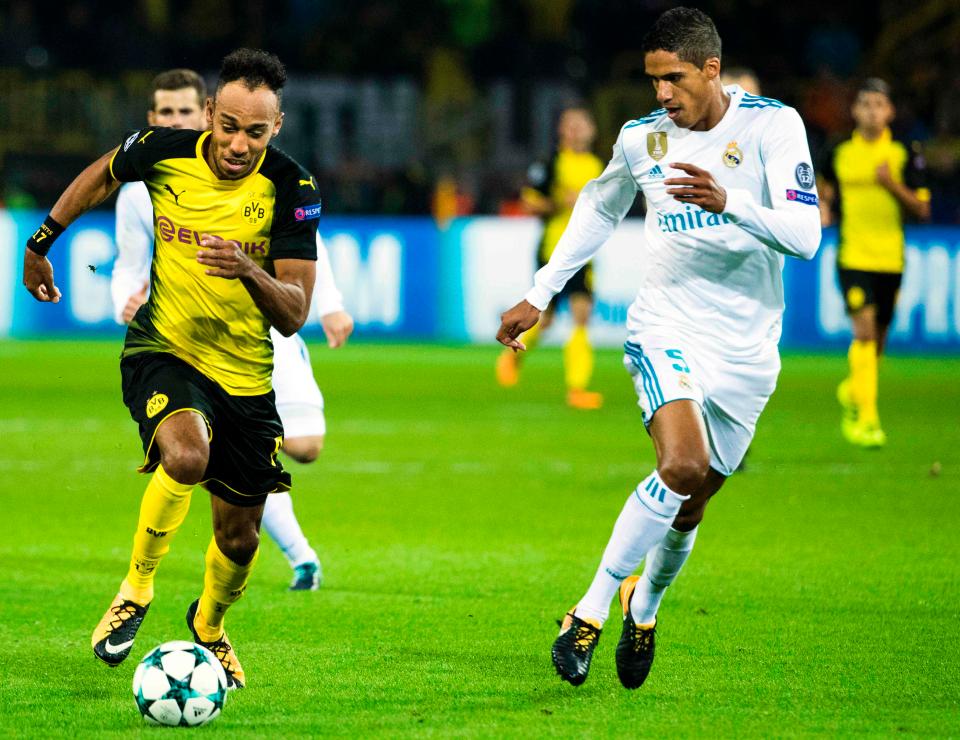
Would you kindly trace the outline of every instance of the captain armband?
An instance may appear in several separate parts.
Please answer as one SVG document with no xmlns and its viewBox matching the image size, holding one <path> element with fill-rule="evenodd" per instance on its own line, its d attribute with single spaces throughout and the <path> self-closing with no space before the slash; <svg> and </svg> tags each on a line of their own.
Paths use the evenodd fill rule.
<svg viewBox="0 0 960 740">
<path fill-rule="evenodd" d="M 54 241 L 62 234 L 65 228 L 55 221 L 52 217 L 48 215 L 41 226 L 33 234 L 27 241 L 26 247 L 40 256 L 46 256 L 52 246 Z"/>
</svg>

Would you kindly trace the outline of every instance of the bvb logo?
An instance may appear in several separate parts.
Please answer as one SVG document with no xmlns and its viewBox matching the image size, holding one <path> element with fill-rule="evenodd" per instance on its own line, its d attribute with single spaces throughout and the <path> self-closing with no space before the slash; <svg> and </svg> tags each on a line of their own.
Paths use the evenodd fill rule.
<svg viewBox="0 0 960 740">
<path fill-rule="evenodd" d="M 255 195 L 252 199 L 244 203 L 241 209 L 241 216 L 248 224 L 257 225 L 262 221 L 266 214 L 266 210 L 265 201 Z"/>
<path fill-rule="evenodd" d="M 167 405 L 169 400 L 167 395 L 160 393 L 154 393 L 147 402 L 146 409 L 147 417 L 152 418 L 162 411 Z"/>
<path fill-rule="evenodd" d="M 862 287 L 858 286 L 852 286 L 848 291 L 846 296 L 848 308 L 852 311 L 856 311 L 862 308 L 866 302 L 866 293 Z"/>
</svg>

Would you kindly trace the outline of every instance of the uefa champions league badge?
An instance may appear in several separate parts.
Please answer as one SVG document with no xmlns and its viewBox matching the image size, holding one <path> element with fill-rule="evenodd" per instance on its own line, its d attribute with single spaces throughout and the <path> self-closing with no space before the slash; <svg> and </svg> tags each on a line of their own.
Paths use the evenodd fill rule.
<svg viewBox="0 0 960 740">
<path fill-rule="evenodd" d="M 656 131 L 647 134 L 647 150 L 649 155 L 655 160 L 660 160 L 666 155 L 668 143 L 666 132 Z"/>
<path fill-rule="evenodd" d="M 727 146 L 722 156 L 722 160 L 725 165 L 730 168 L 738 167 L 743 162 L 743 155 L 742 151 L 737 145 L 737 141 L 731 141 Z"/>
<path fill-rule="evenodd" d="M 811 189 L 814 185 L 815 180 L 813 168 L 809 163 L 802 162 L 796 166 L 795 174 L 796 180 L 801 188 L 807 190 Z"/>
</svg>

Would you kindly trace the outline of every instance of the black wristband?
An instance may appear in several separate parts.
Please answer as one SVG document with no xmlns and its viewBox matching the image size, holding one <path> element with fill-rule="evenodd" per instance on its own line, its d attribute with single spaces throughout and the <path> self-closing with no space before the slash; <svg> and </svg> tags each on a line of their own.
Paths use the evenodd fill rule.
<svg viewBox="0 0 960 740">
<path fill-rule="evenodd" d="M 65 228 L 55 221 L 52 217 L 48 215 L 40 227 L 27 241 L 26 247 L 40 256 L 46 256 L 52 246 L 54 241 L 62 234 Z"/>
</svg>

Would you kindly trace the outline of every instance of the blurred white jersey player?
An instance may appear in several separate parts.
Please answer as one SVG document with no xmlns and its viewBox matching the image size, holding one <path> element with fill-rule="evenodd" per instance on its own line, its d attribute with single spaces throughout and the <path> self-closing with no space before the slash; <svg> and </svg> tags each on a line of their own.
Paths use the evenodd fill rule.
<svg viewBox="0 0 960 740">
<path fill-rule="evenodd" d="M 322 448 L 326 429 L 323 396 L 314 378 L 307 349 L 302 339 L 296 334 L 288 338 L 271 328 L 274 356 L 273 386 L 276 397 L 276 406 L 284 427 L 283 451 L 299 463 L 314 462 Z M 124 184 L 118 194 L 116 210 L 116 237 L 118 252 L 111 281 L 114 316 L 118 323 L 128 323 L 147 298 L 154 237 L 153 210 L 146 186 L 140 182 Z M 280 547 L 294 571 L 291 590 L 316 590 L 323 579 L 319 558 L 305 536 L 294 514 L 290 494 L 285 492 L 268 495 L 261 525 Z M 160 74 L 153 81 L 148 118 L 149 125 L 204 129 L 203 106 L 206 94 L 203 80 L 193 70 L 175 69 Z M 342 298 L 334 282 L 327 253 L 318 233 L 317 278 L 313 301 L 330 345 L 335 349 L 346 342 L 353 328 L 352 318 L 343 309 Z"/>
<path fill-rule="evenodd" d="M 663 108 L 623 125 L 606 170 L 582 190 L 570 221 L 548 264 L 535 275 L 534 286 L 517 306 L 504 313 L 498 340 L 520 351 L 519 334 L 529 328 L 570 276 L 591 258 L 614 231 L 641 191 L 646 201 L 645 239 L 647 248 L 644 278 L 628 314 L 624 364 L 633 379 L 644 423 L 653 440 L 658 466 L 628 496 L 589 589 L 565 617 L 551 654 L 560 677 L 577 686 L 587 678 L 590 661 L 614 594 L 619 591 L 624 626 L 616 652 L 617 673 L 625 688 L 639 688 L 653 665 L 656 616 L 662 597 L 689 555 L 708 501 L 736 469 L 752 439 L 758 418 L 774 389 L 780 367 L 778 348 L 784 299 L 781 273 L 785 255 L 809 259 L 816 253 L 821 236 L 817 193 L 804 126 L 795 110 L 775 100 L 748 94 L 740 86 L 720 84 L 720 39 L 711 19 L 699 10 L 676 7 L 660 16 L 642 43 L 646 68 Z M 645 561 L 642 576 L 631 575 Z"/>
</svg>

